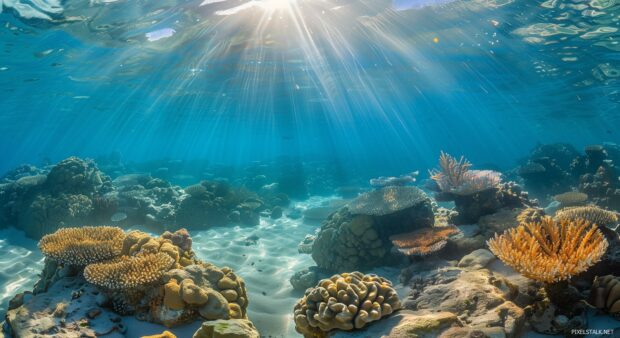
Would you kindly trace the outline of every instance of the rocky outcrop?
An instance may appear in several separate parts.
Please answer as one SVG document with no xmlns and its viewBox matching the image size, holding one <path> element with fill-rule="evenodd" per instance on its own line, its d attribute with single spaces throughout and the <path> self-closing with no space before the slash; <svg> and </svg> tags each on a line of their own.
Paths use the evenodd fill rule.
<svg viewBox="0 0 620 338">
<path fill-rule="evenodd" d="M 193 336 L 193 338 L 259 338 L 260 336 L 258 331 L 250 321 L 246 319 L 232 319 L 228 320 L 218 320 L 203 322 L 202 326 L 199 328 Z"/>
<path fill-rule="evenodd" d="M 430 200 L 425 193 L 414 187 L 387 187 L 360 196 L 347 206 L 330 215 L 327 220 L 323 222 L 312 247 L 312 257 L 320 268 L 333 271 L 341 271 L 361 269 L 388 263 L 392 258 L 389 253 L 392 246 L 389 236 L 410 232 L 416 229 L 433 226 L 434 216 Z"/>
</svg>

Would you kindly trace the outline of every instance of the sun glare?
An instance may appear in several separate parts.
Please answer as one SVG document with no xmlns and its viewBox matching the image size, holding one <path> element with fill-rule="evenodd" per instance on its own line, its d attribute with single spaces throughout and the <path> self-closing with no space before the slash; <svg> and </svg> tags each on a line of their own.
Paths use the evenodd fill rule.
<svg viewBox="0 0 620 338">
<path fill-rule="evenodd" d="M 263 3 L 264 8 L 268 9 L 269 10 L 278 10 L 290 8 L 296 1 L 297 0 L 264 0 L 264 5 Z"/>
</svg>

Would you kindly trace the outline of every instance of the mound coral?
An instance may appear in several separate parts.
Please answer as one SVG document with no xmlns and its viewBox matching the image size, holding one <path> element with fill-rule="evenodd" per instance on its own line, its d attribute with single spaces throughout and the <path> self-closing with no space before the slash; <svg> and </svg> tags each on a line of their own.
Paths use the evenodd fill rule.
<svg viewBox="0 0 620 338">
<path fill-rule="evenodd" d="M 554 221 L 551 217 L 546 217 L 537 223 L 524 223 L 515 228 L 506 230 L 502 235 L 495 234 L 487 243 L 491 251 L 506 264 L 528 278 L 548 283 L 554 283 L 565 280 L 577 274 L 586 270 L 601 259 L 607 248 L 608 242 L 595 225 L 583 219 Z"/>
<path fill-rule="evenodd" d="M 164 253 L 156 253 L 154 254 L 144 254 L 130 257 L 124 256 L 106 262 L 90 264 L 84 270 L 84 277 L 88 282 L 103 288 L 111 290 L 118 290 L 131 289 L 145 286 L 156 282 L 162 278 L 165 272 L 174 266 L 174 260 L 168 255 Z"/>
<path fill-rule="evenodd" d="M 381 216 L 391 214 L 411 207 L 428 200 L 428 196 L 418 188 L 414 187 L 390 186 L 363 194 L 348 204 L 349 210 L 352 214 L 358 214 L 374 216 Z"/>
<path fill-rule="evenodd" d="M 437 184 L 440 190 L 445 193 L 449 193 L 457 195 L 470 195 L 479 192 L 497 187 L 501 181 L 501 175 L 497 172 L 489 170 L 470 170 L 471 163 L 462 157 L 458 160 L 447 153 L 441 152 L 439 162 L 440 170 L 435 169 L 430 172 L 431 177 Z"/>
<path fill-rule="evenodd" d="M 606 210 L 595 206 L 584 206 L 582 207 L 576 207 L 566 208 L 561 210 L 556 213 L 555 218 L 559 220 L 569 220 L 583 219 L 600 226 L 611 226 L 617 223 L 619 219 L 617 214 L 611 211 Z"/>
<path fill-rule="evenodd" d="M 445 247 L 449 238 L 456 235 L 461 234 L 458 228 L 454 226 L 446 226 L 444 227 L 423 228 L 409 233 L 394 235 L 390 237 L 395 249 L 408 256 L 413 256 L 415 255 L 424 256 L 438 251 Z"/>
<path fill-rule="evenodd" d="M 604 309 L 611 315 L 620 320 L 620 278 L 612 275 L 607 275 L 605 276 L 598 276 L 595 278 L 591 288 L 590 297 L 590 303 L 600 309 Z"/>
<path fill-rule="evenodd" d="M 95 227 L 88 226 L 79 228 L 64 228 L 60 229 L 54 233 L 44 236 L 39 243 L 39 248 L 45 256 L 64 264 L 83 266 L 93 263 L 105 261 L 111 259 L 120 255 L 125 234 L 121 228 L 107 226 Z"/>
<path fill-rule="evenodd" d="M 362 328 L 368 324 L 390 314 L 394 311 L 400 309 L 401 305 L 395 290 L 387 279 L 374 275 L 365 275 L 359 272 L 337 274 L 328 279 L 321 280 L 316 287 L 306 290 L 304 297 L 298 301 L 294 308 L 294 318 L 296 331 L 307 337 L 319 337 L 324 336 L 326 332 L 337 329 L 342 330 L 350 330 Z"/>
<path fill-rule="evenodd" d="M 555 194 L 554 199 L 558 202 L 560 202 L 562 206 L 566 207 L 569 206 L 573 206 L 582 205 L 586 202 L 588 198 L 587 194 L 575 191 L 571 191 L 556 195 Z"/>
<path fill-rule="evenodd" d="M 396 234 L 409 232 L 419 228 L 433 226 L 434 216 L 430 200 L 426 194 L 416 187 L 388 187 L 361 195 L 348 205 L 331 214 L 323 223 L 312 245 L 312 257 L 320 268 L 330 270 L 335 272 L 367 268 L 383 264 L 391 246 L 389 237 Z"/>
</svg>

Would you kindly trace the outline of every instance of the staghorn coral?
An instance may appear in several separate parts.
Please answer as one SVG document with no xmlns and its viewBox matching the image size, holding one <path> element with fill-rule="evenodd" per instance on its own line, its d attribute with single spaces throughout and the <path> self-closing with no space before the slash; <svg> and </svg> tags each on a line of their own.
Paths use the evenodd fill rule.
<svg viewBox="0 0 620 338">
<path fill-rule="evenodd" d="M 553 283 L 565 280 L 577 274 L 586 270 L 601 259 L 607 248 L 608 242 L 596 226 L 583 219 L 554 221 L 551 217 L 544 217 L 540 223 L 524 223 L 515 228 L 506 230 L 502 235 L 495 234 L 487 243 L 491 251 L 506 264 L 528 278 L 548 283 Z"/>
<path fill-rule="evenodd" d="M 370 323 L 390 314 L 401 307 L 400 301 L 390 282 L 386 279 L 375 275 L 365 275 L 359 272 L 337 274 L 328 279 L 321 280 L 316 287 L 306 290 L 304 297 L 297 302 L 294 308 L 294 318 L 296 331 L 307 337 L 323 337 L 325 333 L 335 329 L 344 330 L 360 329 Z"/>
<path fill-rule="evenodd" d="M 425 256 L 436 252 L 445 247 L 449 238 L 456 235 L 461 234 L 457 227 L 453 226 L 446 226 L 444 227 L 423 228 L 409 233 L 394 235 L 389 238 L 394 246 L 396 250 L 408 256 Z"/>
<path fill-rule="evenodd" d="M 459 160 L 442 151 L 440 155 L 439 164 L 440 170 L 435 169 L 430 171 L 431 179 L 435 181 L 441 192 L 457 195 L 470 195 L 479 192 L 497 187 L 501 181 L 501 175 L 497 172 L 489 170 L 470 170 L 471 163 L 462 156 Z"/>
<path fill-rule="evenodd" d="M 571 191 L 556 195 L 555 194 L 554 198 L 557 202 L 561 203 L 561 205 L 565 207 L 568 206 L 575 206 L 582 205 L 588 200 L 588 195 L 584 193 L 574 191 Z"/>
<path fill-rule="evenodd" d="M 562 209 L 556 213 L 555 218 L 559 220 L 568 220 L 570 221 L 578 219 L 583 219 L 600 226 L 611 226 L 617 223 L 619 219 L 616 213 L 594 206 L 585 206 L 581 207 L 574 207 Z"/>
<path fill-rule="evenodd" d="M 174 264 L 174 260 L 168 255 L 164 253 L 156 253 L 154 254 L 144 254 L 130 257 L 124 256 L 106 262 L 90 264 L 84 270 L 84 276 L 87 281 L 100 287 L 111 290 L 119 290 L 136 288 L 141 287 L 157 282 Z"/>
<path fill-rule="evenodd" d="M 528 207 L 522 211 L 517 215 L 516 219 L 519 224 L 525 223 L 540 222 L 543 218 L 545 216 L 545 212 L 544 209 L 536 208 L 532 207 Z"/>
<path fill-rule="evenodd" d="M 598 309 L 603 309 L 615 318 L 620 320 L 620 278 L 612 275 L 608 275 L 604 276 L 596 276 L 591 288 L 590 297 L 590 303 Z"/>
<path fill-rule="evenodd" d="M 56 231 L 55 233 L 44 236 L 39 243 L 39 248 L 45 256 L 64 264 L 82 266 L 111 259 L 120 255 L 123 241 L 125 235 L 122 229 L 115 227 L 102 226 L 98 227 L 92 227 L 88 226 L 79 228 L 63 228 Z"/>
</svg>

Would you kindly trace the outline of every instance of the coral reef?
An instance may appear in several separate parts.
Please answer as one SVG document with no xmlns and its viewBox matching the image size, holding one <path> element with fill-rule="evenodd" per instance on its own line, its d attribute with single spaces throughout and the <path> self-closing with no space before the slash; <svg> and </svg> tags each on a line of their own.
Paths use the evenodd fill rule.
<svg viewBox="0 0 620 338">
<path fill-rule="evenodd" d="M 430 200 L 426 194 L 416 187 L 387 187 L 380 190 L 376 190 L 362 195 L 352 202 L 329 216 L 322 224 L 312 246 L 312 256 L 319 268 L 332 271 L 355 270 L 390 263 L 389 253 L 392 245 L 389 237 L 396 234 L 405 233 L 421 228 L 433 226 L 434 216 Z"/>
<path fill-rule="evenodd" d="M 518 337 L 523 330 L 526 320 L 526 313 L 521 307 L 529 301 L 524 288 L 515 284 L 503 276 L 482 268 L 478 263 L 464 268 L 448 266 L 437 269 L 436 263 L 428 267 L 416 266 L 411 268 L 415 270 L 415 277 L 410 280 L 411 293 L 403 300 L 403 308 L 417 312 L 426 311 L 452 313 L 460 319 L 459 325 L 440 337 L 468 337 L 469 331 L 489 330 L 499 337 Z"/>
<path fill-rule="evenodd" d="M 618 215 L 614 212 L 610 211 L 594 206 L 586 206 L 582 207 L 572 207 L 559 210 L 555 215 L 555 219 L 562 221 L 562 220 L 573 221 L 579 219 L 585 220 L 597 225 L 611 227 L 617 224 L 619 219 Z"/>
<path fill-rule="evenodd" d="M 454 201 L 458 216 L 454 219 L 457 224 L 469 224 L 476 223 L 480 217 L 494 213 L 503 208 L 517 208 L 534 205 L 528 198 L 528 194 L 522 191 L 521 187 L 513 182 L 502 183 L 499 173 L 487 170 L 470 170 L 471 164 L 463 157 L 459 160 L 447 154 L 442 152 L 439 161 L 440 170 L 431 171 L 431 177 L 436 184 L 436 199 L 443 201 Z"/>
<path fill-rule="evenodd" d="M 566 220 L 554 221 L 551 217 L 546 217 L 539 223 L 526 223 L 505 231 L 502 235 L 497 235 L 488 241 L 488 245 L 491 251 L 506 264 L 527 277 L 542 282 L 553 283 L 565 280 L 577 274 L 586 270 L 595 263 L 599 261 L 607 249 L 608 243 L 596 226 L 583 219 L 572 221 Z"/>
<path fill-rule="evenodd" d="M 40 246 L 47 257 L 41 279 L 35 286 L 31 304 L 38 304 L 54 296 L 49 294 L 61 286 L 69 291 L 82 293 L 82 289 L 92 290 L 82 296 L 87 298 L 87 304 L 97 301 L 96 311 L 112 311 L 120 315 L 133 315 L 140 319 L 171 327 L 197 320 L 236 319 L 247 319 L 248 300 L 244 281 L 229 268 L 219 268 L 211 264 L 196 259 L 191 247 L 192 241 L 187 231 L 182 229 L 173 233 L 167 231 L 157 238 L 139 231 L 133 231 L 127 234 L 118 228 L 110 227 L 63 228 L 41 240 Z M 29 304 L 23 304 L 16 307 L 16 317 L 8 325 L 13 329 L 21 329 L 18 323 L 28 323 Z M 61 324 L 49 321 L 49 330 L 58 330 Z M 80 310 L 70 310 L 78 315 L 85 309 L 80 306 Z M 83 301 L 77 301 L 76 308 Z M 90 327 L 77 323 L 83 327 Z"/>
<path fill-rule="evenodd" d="M 315 288 L 308 289 L 303 298 L 298 301 L 294 309 L 295 329 L 306 337 L 314 337 L 321 336 L 325 333 L 336 329 L 345 331 L 362 328 L 368 324 L 390 314 L 401 307 L 398 297 L 390 282 L 384 278 L 374 275 L 365 275 L 359 272 L 336 274 L 329 279 L 321 280 Z"/>
<path fill-rule="evenodd" d="M 496 172 L 488 170 L 470 170 L 471 163 L 462 157 L 458 160 L 446 153 L 441 152 L 439 160 L 440 169 L 431 171 L 431 177 L 436 183 L 442 192 L 457 195 L 471 195 L 486 190 L 495 188 L 501 182 L 500 174 Z"/>
<path fill-rule="evenodd" d="M 63 264 L 83 266 L 98 262 L 109 260 L 120 255 L 125 237 L 125 234 L 122 229 L 115 227 L 92 227 L 88 226 L 79 228 L 66 228 L 60 229 L 52 234 L 46 235 L 39 241 L 39 248 L 45 256 Z"/>
<path fill-rule="evenodd" d="M 446 226 L 444 227 L 423 228 L 409 233 L 395 235 L 388 237 L 396 250 L 408 256 L 423 256 L 434 253 L 445 247 L 449 238 L 461 234 L 458 228 L 454 226 Z"/>
</svg>

